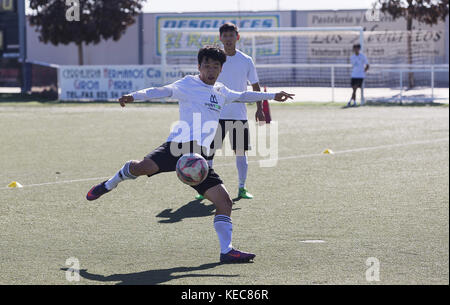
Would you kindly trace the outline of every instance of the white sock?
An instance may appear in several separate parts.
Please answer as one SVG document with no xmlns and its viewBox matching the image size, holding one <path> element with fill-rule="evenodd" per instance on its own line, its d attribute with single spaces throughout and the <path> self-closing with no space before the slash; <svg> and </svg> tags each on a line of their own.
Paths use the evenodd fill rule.
<svg viewBox="0 0 450 305">
<path fill-rule="evenodd" d="M 231 219 L 229 216 L 223 215 L 216 215 L 214 219 L 214 227 L 217 233 L 219 240 L 222 255 L 223 254 L 225 254 L 232 250 L 232 224 Z"/>
<path fill-rule="evenodd" d="M 107 190 L 111 190 L 115 188 L 121 182 L 125 180 L 136 179 L 137 177 L 131 174 L 129 170 L 129 168 L 131 161 L 129 161 L 111 178 L 105 183 L 105 186 Z"/>
<path fill-rule="evenodd" d="M 245 187 L 246 177 L 247 179 L 248 165 L 248 158 L 245 154 L 244 156 L 236 156 L 236 164 L 238 171 L 239 184 L 239 188 L 241 188 Z"/>
</svg>

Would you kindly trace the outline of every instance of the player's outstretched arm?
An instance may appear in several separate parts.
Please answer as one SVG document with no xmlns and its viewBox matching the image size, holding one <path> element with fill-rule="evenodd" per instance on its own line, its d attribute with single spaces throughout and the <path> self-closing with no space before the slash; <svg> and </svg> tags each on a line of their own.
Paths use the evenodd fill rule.
<svg viewBox="0 0 450 305">
<path fill-rule="evenodd" d="M 289 99 L 293 99 L 293 96 L 295 96 L 295 94 L 290 94 L 283 91 L 280 92 L 275 94 L 275 96 L 274 100 L 279 102 L 283 102 Z"/>
<path fill-rule="evenodd" d="M 120 98 L 119 97 L 119 102 L 121 107 L 126 107 L 124 106 L 128 103 L 132 103 L 134 101 L 134 97 L 131 95 L 125 95 Z"/>
<path fill-rule="evenodd" d="M 283 91 L 276 93 L 255 92 L 253 91 L 247 91 L 243 92 L 234 92 L 233 100 L 234 102 L 247 103 L 255 102 L 261 100 L 267 99 L 268 100 L 275 100 L 280 102 L 284 102 L 288 99 L 293 99 L 294 94 L 290 94 Z"/>
<path fill-rule="evenodd" d="M 158 88 L 151 88 L 138 91 L 122 96 L 119 100 L 121 107 L 125 107 L 126 103 L 131 103 L 136 100 L 146 100 L 163 98 L 167 97 L 171 97 L 173 93 L 171 89 L 166 87 L 160 87 Z"/>
</svg>

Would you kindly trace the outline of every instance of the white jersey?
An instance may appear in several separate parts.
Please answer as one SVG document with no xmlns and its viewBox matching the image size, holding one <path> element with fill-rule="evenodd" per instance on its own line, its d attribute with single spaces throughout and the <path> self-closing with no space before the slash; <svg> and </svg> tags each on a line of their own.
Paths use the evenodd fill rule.
<svg viewBox="0 0 450 305">
<path fill-rule="evenodd" d="M 131 93 L 136 100 L 141 100 L 166 97 L 173 97 L 179 101 L 179 120 L 172 130 L 166 142 L 171 142 L 184 143 L 194 141 L 203 146 L 209 148 L 213 140 L 217 130 L 220 113 L 225 105 L 229 104 L 238 100 L 241 103 L 257 101 L 263 99 L 274 99 L 275 94 L 271 93 L 255 92 L 237 92 L 229 89 L 221 83 L 217 82 L 213 85 L 207 85 L 197 76 L 188 75 L 182 79 L 164 87 L 160 88 L 151 88 Z"/>
<path fill-rule="evenodd" d="M 350 57 L 350 61 L 352 65 L 352 72 L 351 77 L 354 78 L 365 78 L 365 66 L 368 65 L 368 61 L 366 57 L 363 53 L 359 53 L 358 55 L 354 54 Z"/>
<path fill-rule="evenodd" d="M 259 82 L 255 66 L 251 57 L 236 49 L 236 54 L 233 56 L 228 56 L 217 81 L 222 83 L 231 90 L 242 92 L 247 90 L 248 82 L 254 84 Z M 233 103 L 225 106 L 220 116 L 220 119 L 247 120 L 247 109 L 245 104 L 241 103 Z"/>
</svg>

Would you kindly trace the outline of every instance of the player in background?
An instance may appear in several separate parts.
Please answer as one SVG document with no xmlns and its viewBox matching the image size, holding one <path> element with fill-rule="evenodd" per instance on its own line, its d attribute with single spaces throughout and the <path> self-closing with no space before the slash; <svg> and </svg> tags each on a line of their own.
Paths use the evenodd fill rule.
<svg viewBox="0 0 450 305">
<path fill-rule="evenodd" d="M 178 159 L 185 153 L 194 152 L 207 156 L 213 137 L 216 133 L 220 112 L 224 105 L 235 101 L 244 102 L 253 102 L 263 99 L 273 99 L 282 102 L 293 96 L 284 92 L 275 94 L 258 92 L 237 92 L 229 89 L 221 83 L 216 82 L 226 58 L 224 51 L 216 47 L 207 46 L 201 49 L 198 54 L 198 67 L 200 74 L 196 76 L 187 76 L 182 79 L 164 87 L 146 89 L 120 97 L 119 102 L 122 107 L 138 99 L 143 100 L 170 97 L 179 100 L 179 111 L 180 119 L 165 142 L 141 160 L 128 161 L 113 177 L 91 188 L 86 197 L 90 201 L 95 200 L 116 188 L 118 184 L 126 180 L 133 180 L 140 176 L 152 176 L 164 172 L 171 172 L 175 171 Z M 198 185 L 193 187 L 197 192 L 215 204 L 216 210 L 214 225 L 220 244 L 220 262 L 225 263 L 248 262 L 254 258 L 255 254 L 240 251 L 232 248 L 232 223 L 231 219 L 232 201 L 219 176 L 210 168 L 206 179 Z M 202 122 L 197 122 L 199 117 Z"/>
<path fill-rule="evenodd" d="M 353 47 L 354 54 L 351 54 L 350 61 L 352 65 L 351 84 L 353 91 L 351 98 L 346 107 L 356 106 L 356 93 L 358 88 L 362 88 L 365 77 L 365 73 L 369 70 L 369 64 L 367 58 L 361 51 L 361 45 L 356 43 Z M 353 105 L 352 103 L 353 100 Z"/>
<path fill-rule="evenodd" d="M 239 186 L 238 191 L 238 198 L 252 199 L 253 195 L 248 192 L 245 186 L 247 177 L 248 167 L 248 158 L 245 152 L 251 149 L 249 136 L 247 112 L 247 108 L 245 104 L 241 103 L 233 103 L 225 106 L 220 116 L 219 126 L 214 143 L 211 147 L 214 150 L 222 147 L 223 141 L 227 133 L 229 133 L 230 142 L 236 157 L 236 165 L 238 173 Z M 227 59 L 217 81 L 222 83 L 231 90 L 238 91 L 246 91 L 248 83 L 251 84 L 253 91 L 261 91 L 255 66 L 251 57 L 236 49 L 236 44 L 240 37 L 238 27 L 234 24 L 229 22 L 222 25 L 219 30 L 220 40 L 223 44 Z M 258 101 L 255 117 L 256 121 L 264 122 L 265 118 L 260 100 Z M 213 167 L 213 155 L 207 159 L 209 166 Z M 203 195 L 199 194 L 195 197 L 198 201 L 204 199 Z"/>
</svg>

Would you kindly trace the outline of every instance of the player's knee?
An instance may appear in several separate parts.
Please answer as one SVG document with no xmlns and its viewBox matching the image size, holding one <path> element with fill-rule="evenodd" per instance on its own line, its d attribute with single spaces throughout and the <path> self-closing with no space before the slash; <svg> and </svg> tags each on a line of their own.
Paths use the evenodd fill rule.
<svg viewBox="0 0 450 305">
<path fill-rule="evenodd" d="M 232 198 L 231 200 L 230 196 L 227 196 L 226 200 L 225 198 L 225 206 L 231 211 L 233 203 Z"/>
<path fill-rule="evenodd" d="M 230 216 L 231 214 L 233 202 L 229 196 L 226 196 L 229 198 L 223 198 L 214 202 L 216 207 L 216 214 Z"/>
<path fill-rule="evenodd" d="M 223 208 L 227 213 L 227 214 L 231 214 L 232 207 L 233 203 L 232 199 L 228 196 L 222 200 L 222 204 L 221 205 Z"/>
<path fill-rule="evenodd" d="M 132 174 L 136 176 L 147 175 L 151 175 L 156 173 L 159 169 L 155 162 L 153 160 L 149 159 L 145 159 L 141 161 L 133 161 L 130 165 L 130 170 Z"/>
<path fill-rule="evenodd" d="M 145 172 L 145 175 L 152 175 L 158 172 L 159 168 L 155 162 L 153 160 L 149 159 L 145 159 L 142 161 Z"/>
</svg>

